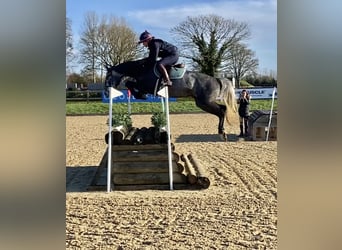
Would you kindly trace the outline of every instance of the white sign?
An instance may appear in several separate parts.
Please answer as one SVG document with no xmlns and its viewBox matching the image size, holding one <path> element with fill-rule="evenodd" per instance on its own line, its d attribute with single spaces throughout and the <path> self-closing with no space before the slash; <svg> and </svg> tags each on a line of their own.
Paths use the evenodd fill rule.
<svg viewBox="0 0 342 250">
<path fill-rule="evenodd" d="M 245 90 L 250 94 L 252 100 L 253 99 L 272 99 L 273 92 L 274 88 L 246 88 Z M 238 99 L 243 89 L 235 89 L 235 94 L 237 99 Z M 274 98 L 277 99 L 277 89 L 276 89 Z"/>
</svg>

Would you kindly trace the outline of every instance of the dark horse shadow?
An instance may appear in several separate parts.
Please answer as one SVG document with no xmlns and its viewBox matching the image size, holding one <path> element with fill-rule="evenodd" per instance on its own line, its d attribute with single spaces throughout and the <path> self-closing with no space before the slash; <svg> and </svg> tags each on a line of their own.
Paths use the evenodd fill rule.
<svg viewBox="0 0 342 250">
<path fill-rule="evenodd" d="M 216 142 L 223 141 L 217 136 L 219 135 L 211 134 L 189 134 L 185 135 L 181 135 L 174 141 L 178 143 L 195 142 Z M 228 140 L 226 141 L 233 141 L 235 142 L 239 140 L 235 134 L 228 134 L 226 139 Z"/>
<path fill-rule="evenodd" d="M 87 192 L 90 185 L 96 173 L 98 167 L 96 166 L 83 166 L 75 167 L 67 166 L 66 169 L 66 192 Z"/>
<path fill-rule="evenodd" d="M 236 112 L 236 105 L 235 92 L 231 81 L 223 78 L 219 79 L 202 73 L 186 71 L 183 69 L 185 74 L 179 74 L 174 77 L 170 74 L 172 82 L 172 86 L 169 89 L 169 96 L 177 98 L 182 97 L 193 97 L 197 107 L 201 108 L 204 111 L 213 114 L 219 118 L 218 133 L 222 135 L 226 138 L 224 131 L 224 120 L 226 119 L 229 124 L 227 112 Z M 125 86 L 132 91 L 135 89 L 149 94 L 156 95 L 156 90 L 159 90 L 158 83 L 160 82 L 160 78 L 154 67 L 147 69 L 145 67 L 144 60 L 130 61 L 111 67 L 107 67 L 107 72 L 105 84 L 106 87 L 116 87 L 121 84 L 121 80 L 125 79 Z M 178 72 L 182 69 L 174 69 L 170 71 Z"/>
</svg>

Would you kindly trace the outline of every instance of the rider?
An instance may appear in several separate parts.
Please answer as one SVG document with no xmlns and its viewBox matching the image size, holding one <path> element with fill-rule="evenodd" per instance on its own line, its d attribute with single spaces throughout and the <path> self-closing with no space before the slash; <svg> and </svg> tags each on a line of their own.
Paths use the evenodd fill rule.
<svg viewBox="0 0 342 250">
<path fill-rule="evenodd" d="M 146 59 L 146 64 L 147 68 L 153 67 L 156 62 L 157 66 L 160 72 L 162 73 L 164 82 L 162 82 L 163 86 L 172 86 L 172 82 L 171 82 L 167 71 L 166 66 L 170 66 L 175 65 L 179 58 L 178 48 L 175 46 L 163 40 L 154 38 L 149 32 L 145 30 L 140 36 L 138 43 L 142 43 L 144 46 L 149 48 L 149 55 Z M 157 60 L 158 56 L 162 59 Z"/>
</svg>

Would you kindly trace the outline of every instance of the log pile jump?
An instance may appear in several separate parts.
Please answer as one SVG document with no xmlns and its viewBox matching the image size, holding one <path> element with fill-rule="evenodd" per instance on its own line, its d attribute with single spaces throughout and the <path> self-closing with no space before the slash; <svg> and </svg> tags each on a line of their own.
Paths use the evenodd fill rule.
<svg viewBox="0 0 342 250">
<path fill-rule="evenodd" d="M 269 140 L 276 141 L 277 139 L 277 112 L 272 112 L 272 116 L 271 121 L 269 119 L 271 111 L 269 110 L 255 110 L 251 115 L 248 120 L 248 124 L 249 134 L 251 135 L 251 139 L 254 141 L 265 141 L 268 127 L 270 121 L 269 134 Z"/>
<path fill-rule="evenodd" d="M 153 127 L 140 129 L 132 127 L 130 130 L 113 129 L 112 136 L 112 159 L 111 184 L 114 190 L 133 190 L 156 189 L 167 190 L 169 186 L 169 180 L 168 149 L 166 132 L 161 132 Z M 171 143 L 172 155 L 172 168 L 173 184 L 176 189 L 207 189 L 210 185 L 209 179 L 197 157 L 191 154 L 187 155 L 183 154 L 180 156 L 175 150 L 175 145 Z M 107 147 L 93 180 L 88 190 L 90 191 L 103 190 L 106 186 L 108 158 L 108 147 Z M 105 137 L 105 140 L 108 145 L 108 132 Z"/>
<path fill-rule="evenodd" d="M 113 129 L 111 133 L 112 133 L 112 145 L 126 145 L 149 144 L 163 144 L 167 143 L 167 132 L 153 127 L 146 128 L 148 127 L 137 128 L 135 127 L 128 128 L 124 126 L 120 126 Z M 105 136 L 106 145 L 108 143 L 108 139 L 109 137 L 108 132 Z"/>
</svg>

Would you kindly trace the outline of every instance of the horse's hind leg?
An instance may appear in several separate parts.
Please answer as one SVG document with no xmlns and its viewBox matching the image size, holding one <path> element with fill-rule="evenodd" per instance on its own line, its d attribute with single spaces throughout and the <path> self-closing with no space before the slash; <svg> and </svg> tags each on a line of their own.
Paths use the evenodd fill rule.
<svg viewBox="0 0 342 250">
<path fill-rule="evenodd" d="M 203 102 L 196 99 L 196 105 L 203 110 L 207 112 L 217 116 L 219 118 L 218 131 L 219 134 L 224 134 L 224 121 L 226 108 L 224 105 L 220 105 L 215 102 Z"/>
</svg>

